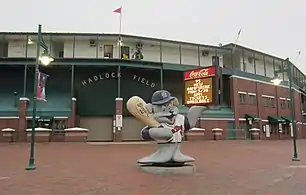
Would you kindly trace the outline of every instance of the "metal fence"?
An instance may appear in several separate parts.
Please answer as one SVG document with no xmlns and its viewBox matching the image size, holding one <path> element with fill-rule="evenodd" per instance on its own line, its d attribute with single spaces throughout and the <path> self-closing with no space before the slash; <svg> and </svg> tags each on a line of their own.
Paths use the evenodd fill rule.
<svg viewBox="0 0 306 195">
<path fill-rule="evenodd" d="M 250 138 L 250 132 L 249 132 L 244 129 L 227 129 L 227 140 L 246 140 Z"/>
</svg>

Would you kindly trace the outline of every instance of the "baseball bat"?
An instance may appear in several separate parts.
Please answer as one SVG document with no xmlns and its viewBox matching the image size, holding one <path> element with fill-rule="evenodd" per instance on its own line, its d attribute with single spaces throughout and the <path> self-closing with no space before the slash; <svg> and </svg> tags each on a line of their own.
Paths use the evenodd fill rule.
<svg viewBox="0 0 306 195">
<path fill-rule="evenodd" d="M 154 118 L 153 114 L 149 112 L 148 111 L 145 106 L 146 106 L 146 102 L 141 98 L 138 96 L 133 96 L 127 101 L 126 105 L 129 112 L 136 118 L 146 125 L 147 125 L 150 127 L 159 127 L 160 125 Z"/>
</svg>

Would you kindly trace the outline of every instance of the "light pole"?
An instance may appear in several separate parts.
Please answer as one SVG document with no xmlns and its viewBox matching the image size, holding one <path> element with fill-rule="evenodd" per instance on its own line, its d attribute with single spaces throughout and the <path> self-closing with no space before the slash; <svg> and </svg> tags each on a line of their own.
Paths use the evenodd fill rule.
<svg viewBox="0 0 306 195">
<path fill-rule="evenodd" d="M 290 103 L 291 118 L 290 119 L 292 127 L 293 137 L 293 156 L 292 161 L 300 161 L 299 157 L 298 159 L 297 144 L 296 145 L 297 134 L 295 124 L 295 116 L 294 101 L 292 85 L 292 65 L 293 65 L 289 60 L 289 58 L 288 57 L 285 61 L 287 66 L 285 69 L 275 71 L 275 75 L 276 77 L 272 80 L 270 81 L 272 82 L 276 85 L 278 85 L 280 84 L 282 80 L 277 76 L 278 73 L 282 73 L 286 72 L 288 73 L 289 85 Z"/>
<path fill-rule="evenodd" d="M 42 25 L 38 24 L 37 43 L 36 61 L 35 65 L 34 84 L 33 97 L 32 102 L 33 106 L 32 115 L 32 128 L 31 132 L 30 151 L 29 163 L 25 170 L 34 170 L 36 169 L 35 162 L 34 154 L 35 142 L 35 136 L 36 116 L 36 111 L 37 91 L 38 80 L 39 70 L 39 64 L 41 61 L 41 64 L 46 66 L 50 64 L 54 59 L 48 55 L 48 48 L 46 44 L 44 42 L 42 36 Z M 44 48 L 44 52 L 41 56 L 40 51 L 40 47 Z"/>
</svg>

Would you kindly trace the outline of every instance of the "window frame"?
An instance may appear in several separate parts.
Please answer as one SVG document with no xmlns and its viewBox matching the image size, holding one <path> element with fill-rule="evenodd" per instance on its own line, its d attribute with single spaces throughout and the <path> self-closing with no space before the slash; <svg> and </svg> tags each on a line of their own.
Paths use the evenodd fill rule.
<svg viewBox="0 0 306 195">
<path fill-rule="evenodd" d="M 256 95 L 252 94 L 249 94 L 249 101 L 250 105 L 256 105 Z M 252 98 L 253 98 L 254 99 L 252 99 Z M 253 100 L 253 103 L 252 101 Z"/>
<path fill-rule="evenodd" d="M 248 94 L 244 93 L 238 93 L 239 97 L 239 100 L 240 104 L 246 104 L 246 95 Z M 244 101 L 241 100 L 245 99 L 244 100 Z M 242 99 L 242 97 L 243 97 L 243 98 Z"/>
<path fill-rule="evenodd" d="M 114 55 L 113 57 L 114 53 L 114 46 L 112 45 L 104 45 L 103 47 L 104 51 L 103 52 L 103 56 L 104 58 L 113 59 Z M 112 55 L 108 56 L 105 54 L 109 54 L 107 53 L 106 52 L 106 48 L 109 47 L 112 49 L 112 50 L 110 54 Z"/>
</svg>

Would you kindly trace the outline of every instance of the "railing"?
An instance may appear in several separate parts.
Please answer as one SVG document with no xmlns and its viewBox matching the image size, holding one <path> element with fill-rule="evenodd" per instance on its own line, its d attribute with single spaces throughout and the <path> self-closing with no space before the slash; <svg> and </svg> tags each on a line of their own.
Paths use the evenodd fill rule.
<svg viewBox="0 0 306 195">
<path fill-rule="evenodd" d="M 227 140 L 247 140 L 250 136 L 250 132 L 249 132 L 244 129 L 227 129 Z"/>
</svg>

